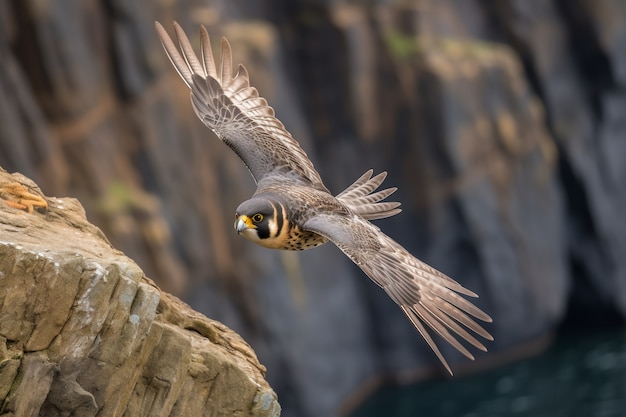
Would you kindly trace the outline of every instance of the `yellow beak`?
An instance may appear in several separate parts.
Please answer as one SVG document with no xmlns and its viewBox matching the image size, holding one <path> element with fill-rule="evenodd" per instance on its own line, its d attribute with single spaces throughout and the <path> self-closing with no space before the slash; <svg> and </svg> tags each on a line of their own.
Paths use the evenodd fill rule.
<svg viewBox="0 0 626 417">
<path fill-rule="evenodd" d="M 248 229 L 256 229 L 256 227 L 248 216 L 244 215 L 240 215 L 235 221 L 234 226 L 238 233 L 239 234 Z"/>
</svg>

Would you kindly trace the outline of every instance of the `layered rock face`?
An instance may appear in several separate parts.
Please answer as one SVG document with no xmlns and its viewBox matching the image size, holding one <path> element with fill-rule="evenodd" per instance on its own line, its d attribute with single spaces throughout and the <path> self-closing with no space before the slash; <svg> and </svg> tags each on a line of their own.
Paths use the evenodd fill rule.
<svg viewBox="0 0 626 417">
<path fill-rule="evenodd" d="M 265 369 L 258 361 L 254 352 L 238 335 L 223 325 L 199 314 L 176 298 L 160 291 L 134 262 L 112 247 L 101 231 L 86 220 L 83 209 L 74 198 L 46 198 L 47 206 L 29 212 L 5 203 L 34 201 L 41 196 L 36 185 L 21 175 L 10 175 L 0 169 L 0 318 L 0 414 L 10 416 L 199 416 L 203 415 L 280 416 L 280 409 L 275 394 L 264 379 Z M 16 185 L 22 189 L 16 197 Z"/>
<path fill-rule="evenodd" d="M 237 157 L 205 129 L 190 108 L 188 92 L 165 58 L 152 24 L 177 19 L 189 34 L 205 23 L 216 45 L 222 35 L 229 37 L 236 62 L 246 64 L 253 84 L 308 153 L 329 188 L 338 193 L 369 168 L 389 171 L 385 185 L 400 187 L 394 197 L 403 203 L 401 214 L 376 224 L 413 253 L 481 295 L 477 305 L 495 319 L 489 330 L 496 338 L 478 365 L 551 333 L 568 317 L 591 319 L 594 325 L 626 315 L 626 170 L 626 55 L 626 5 L 612 0 L 505 0 L 492 2 L 441 0 L 357 2 L 287 1 L 231 2 L 107 2 L 7 2 L 0 6 L 0 166 L 29 175 L 49 194 L 78 197 L 92 222 L 164 289 L 181 296 L 198 310 L 235 328 L 253 347 L 268 369 L 267 377 L 280 396 L 285 416 L 313 416 L 337 414 L 348 397 L 381 375 L 402 380 L 442 371 L 435 358 L 394 304 L 336 249 L 329 245 L 300 254 L 271 252 L 238 238 L 231 228 L 234 209 L 254 191 L 254 183 Z M 443 348 L 456 372 L 468 366 L 454 351 Z"/>
</svg>

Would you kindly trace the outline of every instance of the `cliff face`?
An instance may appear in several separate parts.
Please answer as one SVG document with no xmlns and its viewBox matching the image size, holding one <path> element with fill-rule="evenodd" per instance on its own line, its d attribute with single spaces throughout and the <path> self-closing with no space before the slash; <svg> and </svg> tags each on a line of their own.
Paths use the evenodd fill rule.
<svg viewBox="0 0 626 417">
<path fill-rule="evenodd" d="M 86 221 L 82 207 L 76 200 L 67 198 L 47 198 L 47 205 L 29 213 L 17 207 L 9 207 L 6 202 L 42 201 L 37 186 L 21 175 L 10 175 L 0 169 L 0 318 L 0 414 L 14 416 L 189 416 L 212 415 L 277 416 L 281 413 L 275 395 L 264 379 L 265 369 L 258 361 L 254 352 L 239 336 L 220 323 L 207 319 L 174 297 L 162 292 L 148 279 L 134 262 L 112 247 L 99 229 Z"/>
<path fill-rule="evenodd" d="M 347 396 L 379 374 L 407 377 L 436 366 L 436 360 L 393 303 L 337 250 L 329 245 L 300 254 L 272 252 L 237 238 L 230 221 L 234 208 L 254 191 L 253 181 L 238 159 L 197 121 L 189 103 L 188 92 L 166 61 L 153 29 L 153 21 L 177 19 L 190 34 L 203 22 L 215 41 L 225 34 L 233 45 L 234 61 L 246 64 L 254 84 L 311 157 L 329 188 L 337 193 L 369 168 L 390 171 L 385 184 L 398 187 L 404 213 L 376 224 L 413 253 L 480 294 L 479 307 L 496 319 L 489 329 L 496 339 L 482 359 L 550 333 L 569 313 L 626 315 L 626 221 L 625 160 L 626 6 L 614 1 L 509 0 L 489 2 L 455 1 L 376 2 L 376 6 L 356 6 L 352 2 L 266 1 L 240 7 L 231 1 L 158 3 L 109 1 L 76 3 L 16 2 L 2 4 L 0 40 L 0 166 L 32 176 L 49 195 L 73 195 L 82 202 L 91 221 L 165 289 L 180 295 L 197 309 L 232 326 L 251 343 L 268 369 L 268 378 L 279 394 L 286 415 L 314 416 L 335 413 Z M 459 371 L 463 365 L 452 350 L 443 352 Z"/>
</svg>

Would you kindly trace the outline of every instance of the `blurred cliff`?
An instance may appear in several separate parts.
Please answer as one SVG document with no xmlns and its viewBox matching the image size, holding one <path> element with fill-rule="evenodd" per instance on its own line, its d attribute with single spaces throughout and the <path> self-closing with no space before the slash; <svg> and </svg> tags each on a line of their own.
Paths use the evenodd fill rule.
<svg viewBox="0 0 626 417">
<path fill-rule="evenodd" d="M 100 226 L 116 248 L 135 260 L 162 288 L 186 299 L 194 308 L 236 329 L 256 350 L 287 417 L 336 415 L 348 397 L 383 375 L 403 379 L 442 371 L 434 356 L 391 301 L 332 245 L 299 254 L 268 251 L 235 236 L 231 222 L 235 207 L 255 190 L 253 180 L 236 156 L 195 118 L 186 88 L 167 61 L 153 28 L 156 19 L 172 30 L 171 21 L 176 18 L 190 34 L 205 23 L 215 42 L 223 35 L 231 41 L 236 61 L 246 64 L 254 84 L 310 156 L 329 188 L 337 193 L 369 168 L 390 173 L 386 185 L 400 187 L 394 198 L 403 203 L 402 214 L 376 224 L 412 252 L 482 296 L 476 303 L 493 317 L 491 352 L 479 355 L 476 366 L 488 365 L 553 332 L 565 320 L 572 322 L 622 320 L 626 312 L 626 38 L 626 5 L 612 0 L 392 1 L 169 1 L 73 0 L 55 1 L 15 0 L 0 3 L 0 167 L 32 177 L 47 195 L 77 197 L 85 207 L 89 220 Z M 456 371 L 473 366 L 442 345 Z"/>
</svg>

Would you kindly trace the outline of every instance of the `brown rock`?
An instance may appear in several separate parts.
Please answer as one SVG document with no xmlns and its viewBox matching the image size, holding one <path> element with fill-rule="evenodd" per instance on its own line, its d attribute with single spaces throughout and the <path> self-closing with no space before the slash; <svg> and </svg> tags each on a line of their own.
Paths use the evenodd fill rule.
<svg viewBox="0 0 626 417">
<path fill-rule="evenodd" d="M 176 298 L 160 291 L 143 273 L 135 263 L 113 247 L 99 229 L 87 221 L 81 205 L 74 199 L 44 197 L 34 183 L 19 174 L 11 175 L 0 169 L 0 189 L 14 190 L 19 183 L 33 195 L 43 197 L 48 204 L 48 210 L 30 212 L 12 207 L 0 199 L 0 409 L 8 415 L 84 416 L 103 415 L 111 416 L 158 415 L 196 416 L 206 415 L 279 416 L 280 408 L 275 394 L 264 379 L 265 370 L 248 344 L 228 328 L 197 313 Z"/>
</svg>

